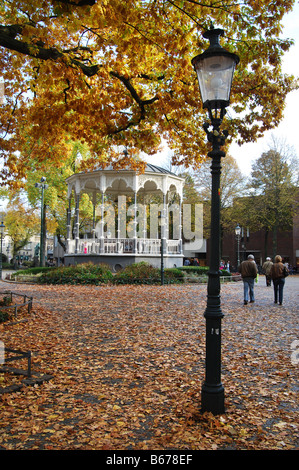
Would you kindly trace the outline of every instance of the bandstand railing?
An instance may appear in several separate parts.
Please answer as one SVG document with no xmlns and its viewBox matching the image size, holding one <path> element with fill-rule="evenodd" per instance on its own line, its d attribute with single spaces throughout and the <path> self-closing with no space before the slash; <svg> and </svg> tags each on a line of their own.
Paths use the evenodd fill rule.
<svg viewBox="0 0 299 470">
<path fill-rule="evenodd" d="M 77 243 L 77 249 L 76 246 L 76 240 L 68 240 L 68 254 L 76 253 L 79 254 L 126 254 L 159 255 L 161 251 L 161 239 L 138 238 L 134 239 L 130 238 L 105 238 L 103 239 L 80 239 Z M 181 246 L 181 240 L 167 240 L 164 244 L 164 254 L 180 254 Z"/>
</svg>

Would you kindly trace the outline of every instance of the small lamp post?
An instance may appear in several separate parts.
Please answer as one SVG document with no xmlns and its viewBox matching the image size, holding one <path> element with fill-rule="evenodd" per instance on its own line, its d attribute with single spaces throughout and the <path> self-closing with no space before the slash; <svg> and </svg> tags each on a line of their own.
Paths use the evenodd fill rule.
<svg viewBox="0 0 299 470">
<path fill-rule="evenodd" d="M 46 178 L 42 177 L 40 183 L 35 183 L 35 187 L 40 188 L 41 188 L 42 192 L 41 193 L 41 223 L 40 244 L 40 267 L 44 266 L 44 220 L 45 216 L 44 209 L 44 190 L 48 188 L 48 184 L 45 184 Z"/>
<path fill-rule="evenodd" d="M 241 229 L 239 225 L 237 225 L 235 229 L 235 233 L 237 240 L 237 270 L 240 264 L 240 245 L 241 233 Z"/>
<path fill-rule="evenodd" d="M 224 399 L 224 388 L 221 382 L 221 322 L 223 315 L 220 303 L 220 274 L 219 270 L 220 256 L 220 190 L 221 158 L 225 156 L 225 152 L 219 149 L 224 145 L 228 132 L 226 131 L 221 132 L 220 127 L 229 102 L 232 80 L 235 67 L 239 61 L 238 56 L 222 48 L 219 43 L 219 37 L 224 35 L 223 29 L 212 29 L 204 33 L 203 37 L 209 39 L 210 45 L 208 49 L 191 60 L 197 74 L 201 96 L 203 104 L 203 108 L 208 110 L 210 123 L 205 123 L 203 127 L 207 135 L 208 140 L 212 145 L 212 150 L 208 154 L 212 161 L 211 169 L 212 179 L 211 208 L 210 262 L 208 277 L 208 286 L 207 305 L 204 315 L 206 319 L 206 351 L 205 380 L 202 387 L 201 403 L 203 412 L 208 411 L 214 414 L 221 414 L 225 412 Z M 212 130 L 208 129 L 212 126 Z"/>
<path fill-rule="evenodd" d="M 165 228 L 165 219 L 164 208 L 159 215 L 158 217 L 160 221 L 160 244 L 161 264 L 161 285 L 164 285 L 164 242 L 165 232 L 164 234 Z"/>
<path fill-rule="evenodd" d="M 3 243 L 3 239 L 5 226 L 2 219 L 2 221 L 0 225 L 1 241 L 1 245 L 0 262 L 0 278 L 2 281 L 2 259 Z"/>
</svg>

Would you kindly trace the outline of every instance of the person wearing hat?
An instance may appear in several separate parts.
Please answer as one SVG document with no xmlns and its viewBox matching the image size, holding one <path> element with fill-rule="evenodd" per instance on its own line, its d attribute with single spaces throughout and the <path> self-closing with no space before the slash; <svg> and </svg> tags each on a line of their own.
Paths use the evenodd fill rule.
<svg viewBox="0 0 299 470">
<path fill-rule="evenodd" d="M 247 260 L 242 262 L 240 266 L 240 271 L 243 283 L 244 293 L 244 305 L 247 305 L 250 298 L 250 303 L 253 303 L 255 301 L 254 292 L 254 283 L 256 276 L 257 278 L 258 270 L 254 258 L 253 254 L 249 254 Z"/>
<path fill-rule="evenodd" d="M 265 275 L 266 279 L 266 286 L 271 286 L 271 270 L 273 263 L 270 257 L 267 257 L 265 262 L 262 267 L 262 270 Z"/>
</svg>

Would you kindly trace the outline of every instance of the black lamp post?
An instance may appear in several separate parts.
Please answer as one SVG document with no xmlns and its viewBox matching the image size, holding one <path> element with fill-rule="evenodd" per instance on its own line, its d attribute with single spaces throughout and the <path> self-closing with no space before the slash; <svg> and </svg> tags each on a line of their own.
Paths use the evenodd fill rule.
<svg viewBox="0 0 299 470">
<path fill-rule="evenodd" d="M 44 190 L 48 188 L 48 184 L 45 184 L 46 178 L 42 177 L 40 183 L 35 183 L 35 187 L 40 188 L 41 188 L 42 192 L 41 193 L 41 223 L 40 244 L 40 267 L 44 266 L 44 260 L 45 262 L 44 255 L 44 235 L 45 237 L 44 231 L 45 221 L 44 200 Z"/>
<path fill-rule="evenodd" d="M 235 233 L 237 240 L 237 270 L 240 264 L 240 245 L 241 233 L 241 229 L 239 225 L 237 225 L 235 229 Z"/>
<path fill-rule="evenodd" d="M 239 61 L 238 56 L 222 48 L 219 43 L 219 36 L 223 36 L 224 32 L 222 29 L 212 29 L 204 33 L 204 38 L 210 39 L 210 47 L 205 51 L 191 60 L 197 74 L 203 105 L 208 111 L 211 123 L 205 123 L 203 127 L 207 135 L 208 140 L 212 145 L 212 150 L 208 154 L 212 161 L 211 170 L 212 179 L 211 212 L 210 259 L 210 266 L 209 270 L 207 304 L 204 315 L 206 319 L 206 355 L 205 378 L 201 394 L 202 411 L 208 411 L 214 414 L 221 414 L 225 412 L 224 399 L 224 388 L 221 382 L 221 322 L 223 315 L 220 303 L 220 274 L 219 270 L 220 258 L 220 188 L 221 159 L 226 153 L 219 148 L 224 145 L 228 132 L 226 131 L 221 132 L 220 127 L 225 113 L 225 109 L 229 103 L 232 80 L 235 67 Z"/>
</svg>

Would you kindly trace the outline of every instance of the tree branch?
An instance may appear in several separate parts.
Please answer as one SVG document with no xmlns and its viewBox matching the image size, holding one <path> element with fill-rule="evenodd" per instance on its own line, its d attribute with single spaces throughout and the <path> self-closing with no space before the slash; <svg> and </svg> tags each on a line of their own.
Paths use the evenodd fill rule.
<svg viewBox="0 0 299 470">
<path fill-rule="evenodd" d="M 144 106 L 152 104 L 159 99 L 157 95 L 152 98 L 147 100 L 142 100 L 133 86 L 130 81 L 130 79 L 124 77 L 115 72 L 110 72 L 110 75 L 118 79 L 123 83 L 130 93 L 135 102 L 139 105 L 140 113 L 138 119 L 134 118 L 127 122 L 127 124 L 111 132 L 111 134 L 116 134 L 121 132 L 129 128 L 139 124 L 145 117 L 146 111 Z"/>
<path fill-rule="evenodd" d="M 32 57 L 39 58 L 43 60 L 53 59 L 55 60 L 63 55 L 63 54 L 56 49 L 52 48 L 47 49 L 41 46 L 42 45 L 32 44 L 32 45 L 14 38 L 23 31 L 24 26 L 18 25 L 4 26 L 0 25 L 0 46 L 4 47 L 10 50 L 13 50 Z"/>
<path fill-rule="evenodd" d="M 42 43 L 29 44 L 26 42 L 15 39 L 17 35 L 21 33 L 24 26 L 18 25 L 4 26 L 0 25 L 0 46 L 20 53 L 31 57 L 43 60 L 56 60 L 65 57 L 64 53 L 55 48 L 44 48 Z M 70 63 L 80 68 L 84 75 L 90 77 L 96 74 L 101 66 L 95 65 L 88 66 L 82 62 L 74 58 L 70 58 Z"/>
</svg>

